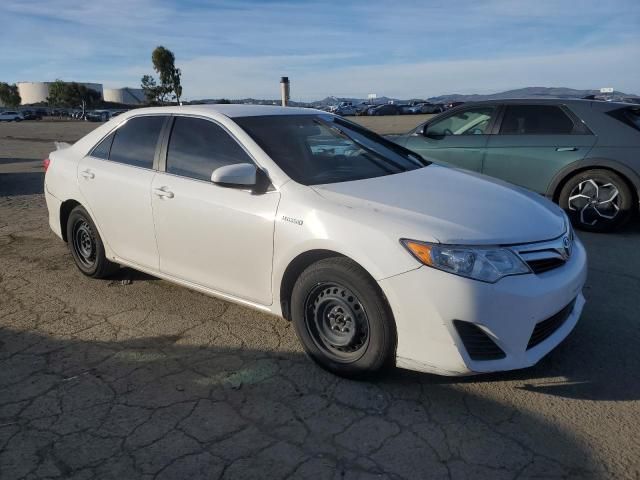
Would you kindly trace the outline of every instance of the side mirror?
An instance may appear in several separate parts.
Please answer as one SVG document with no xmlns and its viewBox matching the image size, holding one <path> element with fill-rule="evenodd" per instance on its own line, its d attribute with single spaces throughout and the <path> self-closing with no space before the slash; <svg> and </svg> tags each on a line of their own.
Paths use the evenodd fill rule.
<svg viewBox="0 0 640 480">
<path fill-rule="evenodd" d="M 428 133 L 428 123 L 426 123 L 418 128 L 416 132 L 417 135 L 426 136 L 428 136 L 427 131 Z"/>
<path fill-rule="evenodd" d="M 216 184 L 223 186 L 236 187 L 254 187 L 257 182 L 257 168 L 254 164 L 240 163 L 220 167 L 213 171 L 211 178 L 211 181 Z"/>
</svg>

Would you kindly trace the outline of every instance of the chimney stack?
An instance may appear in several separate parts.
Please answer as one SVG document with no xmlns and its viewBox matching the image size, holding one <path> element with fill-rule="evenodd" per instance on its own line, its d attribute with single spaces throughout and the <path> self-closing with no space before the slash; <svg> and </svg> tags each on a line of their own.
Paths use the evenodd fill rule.
<svg viewBox="0 0 640 480">
<path fill-rule="evenodd" d="M 288 104 L 290 96 L 290 85 L 288 77 L 281 77 L 280 85 L 281 87 L 281 98 L 282 106 L 284 107 L 288 106 Z"/>
</svg>

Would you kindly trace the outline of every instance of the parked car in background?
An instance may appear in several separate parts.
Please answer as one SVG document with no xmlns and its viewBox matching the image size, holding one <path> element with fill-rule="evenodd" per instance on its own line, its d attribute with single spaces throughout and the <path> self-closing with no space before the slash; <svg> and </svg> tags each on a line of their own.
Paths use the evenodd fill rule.
<svg viewBox="0 0 640 480">
<path fill-rule="evenodd" d="M 110 112 L 107 110 L 94 110 L 92 111 L 86 112 L 84 119 L 87 121 L 98 122 L 107 122 L 110 118 Z"/>
<path fill-rule="evenodd" d="M 347 104 L 349 105 L 340 105 L 332 112 L 334 113 L 341 116 L 351 116 L 356 115 L 357 111 L 356 107 L 355 107 L 351 104 Z"/>
<path fill-rule="evenodd" d="M 437 104 L 432 104 L 427 102 L 423 102 L 412 106 L 409 109 L 409 113 L 418 114 L 434 114 L 443 112 L 445 109 L 443 105 Z"/>
<path fill-rule="evenodd" d="M 452 376 L 521 368 L 535 364 L 565 338 L 576 325 L 585 302 L 582 291 L 586 276 L 586 253 L 562 209 L 538 195 L 484 177 L 430 163 L 418 155 L 336 115 L 310 109 L 239 105 L 201 105 L 141 109 L 128 112 L 97 128 L 71 146 L 51 153 L 47 160 L 44 190 L 52 230 L 65 241 L 79 270 L 88 277 L 105 278 L 122 264 L 187 287 L 290 319 L 308 355 L 326 369 L 344 376 L 360 376 L 391 365 Z"/>
<path fill-rule="evenodd" d="M 25 120 L 40 120 L 42 119 L 42 115 L 37 112 L 39 111 L 27 110 L 23 110 L 19 113 L 22 113 L 24 121 Z"/>
<path fill-rule="evenodd" d="M 23 114 L 17 111 L 5 111 L 0 113 L 0 121 L 13 121 L 18 122 L 24 120 Z"/>
<path fill-rule="evenodd" d="M 430 159 L 457 167 L 468 169 L 507 181 L 545 195 L 559 204 L 568 214 L 576 226 L 585 230 L 601 232 L 610 231 L 621 225 L 637 211 L 640 194 L 640 107 L 629 104 L 582 100 L 511 100 L 468 103 L 434 117 L 406 135 L 393 137 L 394 141 Z"/>
<path fill-rule="evenodd" d="M 387 115 L 400 115 L 402 112 L 398 105 L 392 104 L 383 104 L 385 105 L 380 105 L 368 110 L 368 115 L 376 116 Z"/>
</svg>

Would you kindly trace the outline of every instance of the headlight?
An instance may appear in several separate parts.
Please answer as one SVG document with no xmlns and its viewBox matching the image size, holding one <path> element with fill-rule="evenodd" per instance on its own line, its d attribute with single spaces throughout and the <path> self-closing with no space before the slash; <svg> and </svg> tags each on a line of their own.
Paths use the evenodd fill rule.
<svg viewBox="0 0 640 480">
<path fill-rule="evenodd" d="M 446 272 L 490 283 L 494 283 L 506 276 L 530 273 L 529 267 L 511 250 L 498 247 L 473 247 L 435 244 L 404 239 L 400 241 L 410 253 L 423 264 Z"/>
</svg>

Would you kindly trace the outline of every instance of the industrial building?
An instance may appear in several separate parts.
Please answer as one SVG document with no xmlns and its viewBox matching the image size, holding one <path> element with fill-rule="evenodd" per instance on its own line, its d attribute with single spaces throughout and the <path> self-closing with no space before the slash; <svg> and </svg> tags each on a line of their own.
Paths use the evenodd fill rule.
<svg viewBox="0 0 640 480">
<path fill-rule="evenodd" d="M 103 88 L 103 95 L 104 101 L 128 105 L 139 105 L 144 103 L 145 97 L 143 89 L 139 88 L 134 88 L 125 87 L 121 88 Z"/>
<path fill-rule="evenodd" d="M 139 105 L 143 103 L 145 98 L 143 90 L 139 88 L 103 88 L 102 84 L 96 83 L 76 82 L 86 87 L 99 93 L 101 97 L 104 101 L 128 105 Z M 17 82 L 17 86 L 21 97 L 22 105 L 28 105 L 42 103 L 46 104 L 50 86 L 53 82 Z"/>
</svg>

